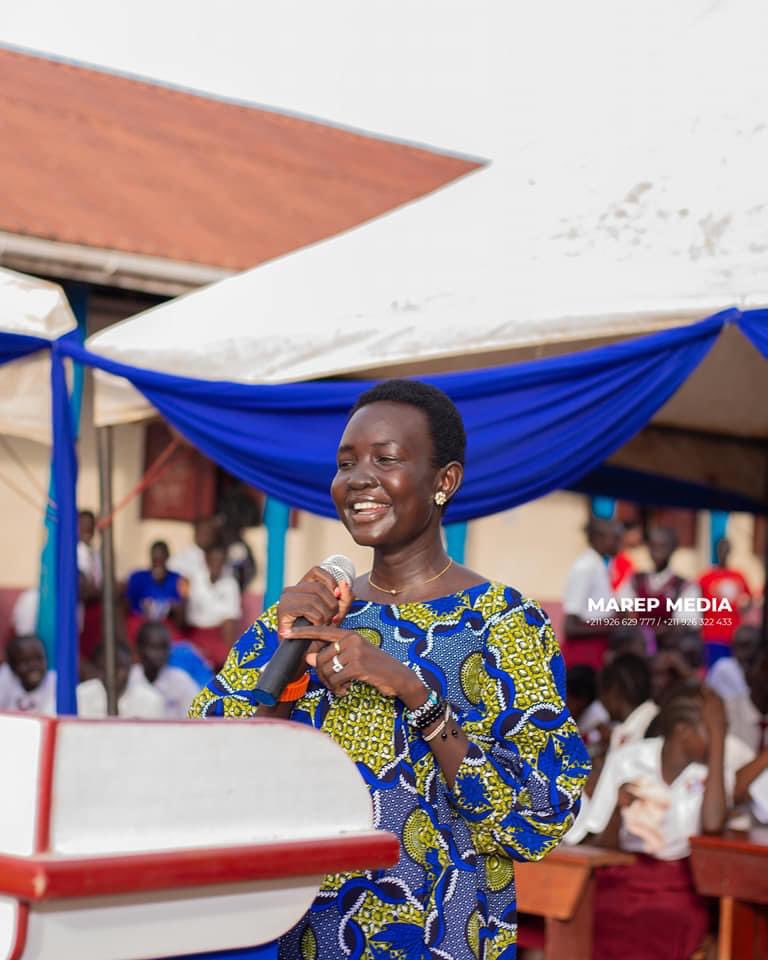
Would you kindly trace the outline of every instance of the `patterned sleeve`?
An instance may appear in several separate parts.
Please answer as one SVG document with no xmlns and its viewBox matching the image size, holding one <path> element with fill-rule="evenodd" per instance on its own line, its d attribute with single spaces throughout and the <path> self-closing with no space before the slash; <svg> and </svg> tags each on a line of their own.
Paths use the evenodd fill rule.
<svg viewBox="0 0 768 960">
<path fill-rule="evenodd" d="M 277 607 L 276 603 L 263 614 L 261 618 L 245 631 L 230 651 L 222 669 L 197 695 L 190 706 L 189 713 L 190 718 L 221 717 L 245 717 L 254 715 L 258 706 L 252 696 L 262 670 L 273 654 L 278 644 L 276 627 Z"/>
<path fill-rule="evenodd" d="M 483 658 L 478 703 L 460 719 L 471 744 L 457 772 L 450 799 L 470 827 L 477 851 L 484 854 L 499 854 L 518 860 L 538 860 L 555 847 L 572 825 L 579 808 L 579 797 L 591 766 L 575 722 L 565 706 L 565 668 L 549 618 L 534 601 L 519 599 L 488 618 L 488 633 Z"/>
</svg>

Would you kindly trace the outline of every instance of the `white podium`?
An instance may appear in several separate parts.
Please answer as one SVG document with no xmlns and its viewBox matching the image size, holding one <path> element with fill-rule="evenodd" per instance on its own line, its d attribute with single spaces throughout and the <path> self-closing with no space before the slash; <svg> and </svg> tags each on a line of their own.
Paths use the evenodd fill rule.
<svg viewBox="0 0 768 960">
<path fill-rule="evenodd" d="M 0 766 L 4 783 L 0 799 L 0 960 L 145 960 L 270 943 L 297 922 L 310 905 L 325 874 L 390 866 L 399 858 L 398 838 L 374 829 L 370 794 L 349 757 L 324 734 L 299 724 L 271 720 L 153 722 L 56 719 L 0 714 Z"/>
</svg>

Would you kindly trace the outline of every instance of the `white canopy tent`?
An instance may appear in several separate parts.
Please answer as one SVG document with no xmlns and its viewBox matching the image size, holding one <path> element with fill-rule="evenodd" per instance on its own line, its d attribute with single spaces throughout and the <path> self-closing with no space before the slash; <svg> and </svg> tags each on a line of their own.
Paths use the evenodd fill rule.
<svg viewBox="0 0 768 960">
<path fill-rule="evenodd" d="M 608 169 L 604 149 L 612 145 L 612 162 L 620 144 L 595 144 L 592 159 L 554 172 L 544 150 L 517 163 L 499 162 L 370 223 L 124 321 L 89 339 L 90 350 L 124 363 L 200 378 L 275 383 L 335 376 L 380 376 L 475 368 L 576 349 L 692 322 L 732 305 L 744 308 L 768 303 L 768 263 L 765 258 L 768 197 L 760 176 L 768 163 L 768 129 L 755 121 L 747 132 L 739 123 L 710 125 L 702 112 L 687 119 L 686 133 L 657 158 L 630 139 L 621 163 Z M 768 380 L 763 359 L 737 330 L 727 329 L 704 364 L 655 418 L 655 425 L 707 434 L 681 455 L 679 435 L 649 431 L 622 451 L 615 461 L 640 468 L 661 468 L 673 458 L 678 475 L 765 498 L 764 450 L 744 447 L 736 459 L 712 435 L 768 439 Z M 98 424 L 120 423 L 152 415 L 150 406 L 124 382 L 98 373 L 96 414 Z"/>
<path fill-rule="evenodd" d="M 331 376 L 367 376 L 479 367 L 588 346 L 689 322 L 726 307 L 768 303 L 768 196 L 763 174 L 768 165 L 768 86 L 764 82 L 765 6 L 755 0 L 683 0 L 674 6 L 655 0 L 643 6 L 602 2 L 579 12 L 564 1 L 531 13 L 514 36 L 503 36 L 502 4 L 483 6 L 483 28 L 467 34 L 467 44 L 489 41 L 487 71 L 477 70 L 477 50 L 454 65 L 478 96 L 475 121 L 457 112 L 455 137 L 443 147 L 486 154 L 488 167 L 370 223 L 134 317 L 89 339 L 90 350 L 126 363 L 199 378 L 275 383 Z M 736 331 L 728 330 L 700 369 L 655 418 L 663 426 L 730 436 L 768 438 L 768 394 L 763 361 Z M 152 408 L 125 382 L 97 374 L 96 424 L 122 423 L 152 415 Z M 408 118 L 407 136 L 415 137 L 405 88 L 393 80 L 392 92 Z M 659 438 L 633 464 L 660 463 Z M 712 478 L 712 463 L 692 467 L 695 458 L 685 457 L 694 478 Z M 717 462 L 718 477 L 726 487 L 734 481 L 729 464 Z M 422 36 L 423 73 L 430 72 L 429 42 Z M 764 481 L 748 464 L 750 493 Z M 436 127 L 424 133 L 434 144 Z"/>
<path fill-rule="evenodd" d="M 77 327 L 77 323 L 65 294 L 57 284 L 8 270 L 0 269 L 0 331 L 37 337 L 52 341 Z M 50 361 L 46 351 L 46 355 L 36 354 L 0 366 L 0 433 L 23 437 L 46 443 L 50 441 L 51 404 L 49 379 Z"/>
<path fill-rule="evenodd" d="M 451 68 L 476 95 L 470 116 L 465 96 L 454 113 L 437 103 L 424 115 L 412 87 L 393 77 L 387 91 L 399 109 L 383 113 L 372 104 L 372 127 L 385 134 L 419 139 L 414 121 L 422 115 L 424 139 L 447 150 L 462 150 L 490 158 L 488 167 L 370 223 L 134 317 L 91 337 L 90 350 L 126 363 L 199 378 L 275 383 L 333 376 L 382 375 L 478 367 L 590 345 L 700 319 L 724 307 L 768 303 L 768 194 L 763 173 L 768 166 L 768 101 L 763 45 L 768 9 L 756 0 L 685 0 L 673 5 L 655 0 L 642 6 L 599 0 L 582 10 L 560 1 L 528 11 L 509 32 L 508 6 L 487 2 L 466 27 L 466 58 L 457 54 Z M 96 415 L 99 424 L 124 422 L 149 416 L 151 408 L 126 385 L 99 374 Z M 447 69 L 443 49 L 431 53 L 427 37 L 408 39 L 419 47 L 424 83 Z M 445 30 L 454 30 L 457 10 L 449 8 Z M 443 36 L 432 18 L 422 28 Z M 404 131 L 393 127 L 402 115 Z"/>
</svg>

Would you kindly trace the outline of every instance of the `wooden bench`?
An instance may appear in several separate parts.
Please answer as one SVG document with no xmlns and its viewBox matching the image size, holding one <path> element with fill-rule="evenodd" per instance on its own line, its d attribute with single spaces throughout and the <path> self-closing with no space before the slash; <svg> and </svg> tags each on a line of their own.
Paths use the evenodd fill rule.
<svg viewBox="0 0 768 960">
<path fill-rule="evenodd" d="M 729 831 L 722 836 L 700 836 L 691 839 L 691 861 L 695 885 L 700 894 L 720 898 L 720 929 L 718 947 L 718 960 L 764 960 L 768 955 L 768 828 L 757 828 L 747 832 Z"/>
<path fill-rule="evenodd" d="M 592 949 L 594 912 L 595 872 L 599 867 L 630 865 L 635 861 L 633 855 L 619 851 L 584 845 L 572 847 L 561 846 L 538 863 L 515 863 L 518 912 L 545 918 L 545 960 L 592 960 Z"/>
</svg>

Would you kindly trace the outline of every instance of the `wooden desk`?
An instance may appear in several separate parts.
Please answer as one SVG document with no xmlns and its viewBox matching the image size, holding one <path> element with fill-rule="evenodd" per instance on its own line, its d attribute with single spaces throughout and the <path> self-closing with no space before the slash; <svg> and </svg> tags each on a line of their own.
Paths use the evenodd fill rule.
<svg viewBox="0 0 768 960">
<path fill-rule="evenodd" d="M 764 960 L 768 955 L 768 828 L 757 828 L 747 832 L 729 831 L 722 836 L 704 836 L 691 838 L 691 860 L 694 880 L 699 893 L 720 898 L 720 933 L 718 947 L 718 960 Z"/>
<path fill-rule="evenodd" d="M 592 960 L 592 954 L 595 870 L 601 867 L 633 864 L 633 855 L 618 851 L 583 845 L 574 847 L 561 846 L 537 863 L 515 863 L 518 911 L 545 918 L 546 937 L 545 960 Z"/>
</svg>

